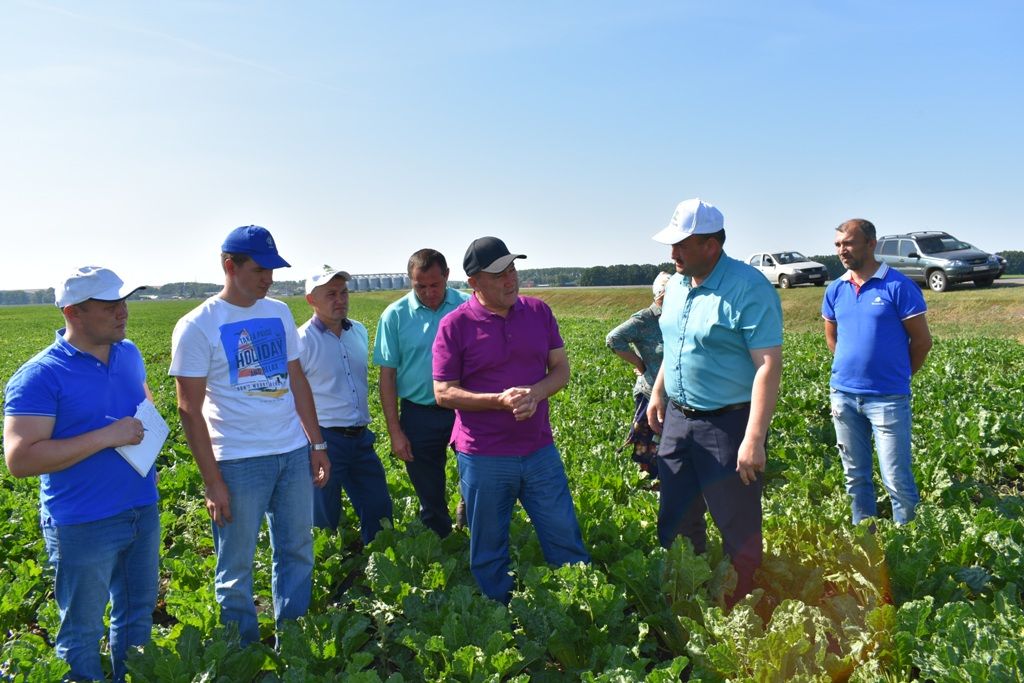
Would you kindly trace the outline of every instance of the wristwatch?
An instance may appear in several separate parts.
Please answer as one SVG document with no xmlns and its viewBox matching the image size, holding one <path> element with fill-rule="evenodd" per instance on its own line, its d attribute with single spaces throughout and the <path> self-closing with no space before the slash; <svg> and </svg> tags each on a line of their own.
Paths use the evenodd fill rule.
<svg viewBox="0 0 1024 683">
<path fill-rule="evenodd" d="M 311 444 L 311 449 L 314 451 L 326 451 L 328 448 L 327 441 Z"/>
</svg>

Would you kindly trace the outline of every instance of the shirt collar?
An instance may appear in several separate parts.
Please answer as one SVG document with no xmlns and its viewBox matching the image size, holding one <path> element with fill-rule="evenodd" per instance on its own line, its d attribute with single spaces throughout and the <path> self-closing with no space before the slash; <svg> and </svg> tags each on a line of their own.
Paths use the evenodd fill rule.
<svg viewBox="0 0 1024 683">
<path fill-rule="evenodd" d="M 66 328 L 60 328 L 56 333 L 55 344 L 60 350 L 68 356 L 73 356 L 82 352 L 67 341 L 63 336 L 66 332 Z"/>
<path fill-rule="evenodd" d="M 63 336 L 66 331 L 66 327 L 58 330 L 55 336 L 55 346 L 63 353 L 69 357 L 77 355 L 84 355 L 92 358 L 93 356 L 79 349 L 73 345 Z M 114 357 L 117 353 L 117 350 L 122 342 L 115 342 L 111 344 L 107 362 L 109 366 L 113 361 Z"/>
<path fill-rule="evenodd" d="M 468 301 L 470 309 L 479 320 L 483 320 L 490 316 L 503 317 L 486 308 L 478 299 L 475 295 L 476 294 L 472 292 Z M 513 312 L 522 310 L 525 306 L 521 295 L 517 297 L 515 302 L 511 308 L 509 314 Z"/>
<path fill-rule="evenodd" d="M 456 290 L 450 287 L 446 287 L 445 294 L 438 312 L 448 304 L 456 304 L 461 303 L 461 299 L 458 298 Z M 414 290 L 410 290 L 409 295 L 411 302 L 412 309 L 424 309 L 432 311 L 421 302 L 416 295 Z"/>
<path fill-rule="evenodd" d="M 311 319 L 311 325 L 322 333 L 331 332 L 331 330 L 320 320 L 315 313 Z M 352 328 L 352 323 L 347 318 L 342 320 L 342 330 L 346 331 Z"/>
<path fill-rule="evenodd" d="M 873 279 L 884 279 L 889 269 L 888 263 L 881 262 L 875 272 L 869 277 L 865 281 Z M 840 278 L 842 280 L 852 281 L 852 271 L 847 270 Z"/>
<path fill-rule="evenodd" d="M 717 289 L 720 285 L 724 276 L 724 272 L 727 267 L 725 263 L 728 259 L 727 255 L 723 250 L 718 261 L 711 272 L 697 287 L 703 287 L 712 290 Z M 682 278 L 687 287 L 691 288 L 695 287 L 691 276 L 683 275 Z"/>
</svg>

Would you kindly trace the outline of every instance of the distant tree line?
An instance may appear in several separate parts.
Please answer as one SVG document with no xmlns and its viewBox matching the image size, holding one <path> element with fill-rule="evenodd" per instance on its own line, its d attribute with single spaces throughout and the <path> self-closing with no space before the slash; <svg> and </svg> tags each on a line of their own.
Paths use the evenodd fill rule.
<svg viewBox="0 0 1024 683">
<path fill-rule="evenodd" d="M 820 263 L 825 266 L 828 272 L 828 276 L 829 280 L 834 280 L 841 276 L 846 270 L 842 265 L 837 255 L 832 254 L 828 255 L 815 255 L 807 257 L 810 260 Z"/>
<path fill-rule="evenodd" d="M 581 275 L 585 269 L 578 267 L 567 267 L 545 268 L 526 268 L 520 269 L 517 265 L 520 283 L 531 282 L 535 285 L 558 286 L 574 286 L 578 284 Z"/>
<path fill-rule="evenodd" d="M 583 269 L 578 281 L 579 286 L 613 286 L 636 285 L 650 285 L 661 271 L 675 273 L 674 263 L 666 262 L 659 265 L 645 264 L 623 264 L 608 266 L 598 266 Z"/>
<path fill-rule="evenodd" d="M 1024 251 L 1013 250 L 996 252 L 1003 257 L 1007 260 L 1006 274 L 1024 274 Z"/>
<path fill-rule="evenodd" d="M 519 270 L 520 282 L 546 286 L 619 286 L 651 284 L 659 272 L 675 273 L 673 262 L 665 262 L 658 265 L 648 264 L 638 264 L 586 267 L 563 267 Z M 158 286 L 150 286 L 141 294 L 169 298 L 202 299 L 220 291 L 222 283 L 176 282 Z M 52 304 L 54 300 L 54 289 L 45 289 L 0 291 L 0 305 Z M 1016 250 L 996 252 L 1007 259 L 1006 274 L 1024 274 L 1024 251 Z M 288 296 L 304 294 L 304 283 L 300 281 L 278 281 L 271 287 L 272 296 Z M 820 262 L 827 268 L 830 280 L 842 275 L 845 270 L 835 254 L 809 256 L 810 260 Z M 466 287 L 464 282 L 451 280 L 450 285 L 457 287 Z"/>
<path fill-rule="evenodd" d="M 54 304 L 54 291 L 51 287 L 46 289 L 30 290 L 18 290 L 0 291 L 0 305 Z"/>
</svg>

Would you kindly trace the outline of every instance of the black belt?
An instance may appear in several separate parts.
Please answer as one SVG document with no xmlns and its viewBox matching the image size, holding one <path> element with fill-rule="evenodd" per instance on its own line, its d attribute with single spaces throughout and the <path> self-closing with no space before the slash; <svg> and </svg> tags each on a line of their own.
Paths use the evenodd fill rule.
<svg viewBox="0 0 1024 683">
<path fill-rule="evenodd" d="M 339 427 L 327 427 L 328 430 L 346 437 L 353 438 L 361 437 L 365 432 L 367 428 L 366 424 L 361 426 Z"/>
<path fill-rule="evenodd" d="M 403 398 L 400 401 L 402 408 L 411 407 L 425 409 L 447 411 L 452 410 L 436 404 L 420 404 Z"/>
<path fill-rule="evenodd" d="M 698 410 L 674 401 L 670 402 L 688 418 L 693 419 L 698 419 L 712 417 L 739 410 L 750 408 L 751 402 L 745 402 L 727 405 L 713 410 Z"/>
</svg>

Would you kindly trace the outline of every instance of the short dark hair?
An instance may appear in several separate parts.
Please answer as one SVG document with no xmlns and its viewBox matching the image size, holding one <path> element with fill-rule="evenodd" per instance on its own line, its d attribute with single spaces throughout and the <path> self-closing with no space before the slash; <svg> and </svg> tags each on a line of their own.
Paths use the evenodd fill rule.
<svg viewBox="0 0 1024 683">
<path fill-rule="evenodd" d="M 449 271 L 445 257 L 439 251 L 428 248 L 424 248 L 415 252 L 410 256 L 407 267 L 408 276 L 411 278 L 414 270 L 428 270 L 437 264 L 443 272 L 447 273 Z"/>
<path fill-rule="evenodd" d="M 858 228 L 868 241 L 876 240 L 876 228 L 871 222 L 865 219 L 861 219 L 857 218 L 848 220 L 839 225 L 835 231 L 846 231 L 847 226 Z"/>
<path fill-rule="evenodd" d="M 220 262 L 223 270 L 224 264 L 227 260 L 231 260 L 236 266 L 241 266 L 253 258 L 248 254 L 222 252 L 220 258 Z"/>
<path fill-rule="evenodd" d="M 724 228 L 713 233 L 702 235 L 704 237 L 705 241 L 709 239 L 714 239 L 719 242 L 720 246 L 724 245 L 726 234 Z"/>
</svg>

